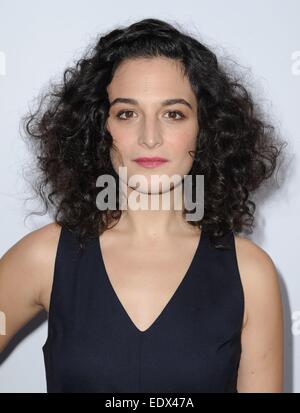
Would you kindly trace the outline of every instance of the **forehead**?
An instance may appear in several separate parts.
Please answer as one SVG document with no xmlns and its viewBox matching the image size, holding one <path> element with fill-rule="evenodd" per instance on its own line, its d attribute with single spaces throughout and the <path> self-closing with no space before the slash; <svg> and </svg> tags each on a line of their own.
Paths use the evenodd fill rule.
<svg viewBox="0 0 300 413">
<path fill-rule="evenodd" d="M 193 92 L 188 78 L 184 75 L 182 64 L 178 61 L 162 57 L 156 57 L 154 58 L 143 58 L 129 59 L 122 62 L 115 71 L 113 78 L 107 89 L 111 99 L 121 96 L 132 97 L 143 99 L 151 96 L 158 99 L 163 98 L 181 97 L 196 101 L 196 99 Z"/>
</svg>

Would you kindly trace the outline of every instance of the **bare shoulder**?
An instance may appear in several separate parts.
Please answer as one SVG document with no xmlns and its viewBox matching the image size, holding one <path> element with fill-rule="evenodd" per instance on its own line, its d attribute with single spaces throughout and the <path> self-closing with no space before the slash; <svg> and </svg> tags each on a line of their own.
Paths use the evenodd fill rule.
<svg viewBox="0 0 300 413">
<path fill-rule="evenodd" d="M 259 267 L 263 267 L 263 269 L 275 269 L 275 265 L 272 259 L 268 253 L 260 246 L 253 241 L 245 237 L 238 235 L 234 235 L 236 249 L 238 257 L 240 261 L 241 265 L 244 265 L 258 268 Z M 272 277 L 272 275 L 269 276 Z"/>
<path fill-rule="evenodd" d="M 238 235 L 234 235 L 237 260 L 245 297 L 245 312 L 244 325 L 245 325 L 252 307 L 255 305 L 259 304 L 260 297 L 262 298 L 266 306 L 267 306 L 269 302 L 280 299 L 279 289 L 280 290 L 278 273 L 274 262 L 270 255 L 260 246 L 253 241 L 245 237 Z"/>
<path fill-rule="evenodd" d="M 11 247 L 8 249 L 1 259 L 3 261 L 14 260 L 21 261 L 26 264 L 34 264 L 41 261 L 49 259 L 49 254 L 53 253 L 59 238 L 61 227 L 55 223 L 51 223 L 29 233 L 24 236 Z"/>
<path fill-rule="evenodd" d="M 3 273 L 9 273 L 13 283 L 16 282 L 20 285 L 22 283 L 26 283 L 34 288 L 35 292 L 35 296 L 38 304 L 43 308 L 43 303 L 40 302 L 40 297 L 51 281 L 53 273 L 57 247 L 61 229 L 61 226 L 55 223 L 50 223 L 25 235 L 11 247 L 8 249 L 1 259 L 1 268 L 3 268 Z M 15 282 L 12 278 L 16 278 Z"/>
</svg>

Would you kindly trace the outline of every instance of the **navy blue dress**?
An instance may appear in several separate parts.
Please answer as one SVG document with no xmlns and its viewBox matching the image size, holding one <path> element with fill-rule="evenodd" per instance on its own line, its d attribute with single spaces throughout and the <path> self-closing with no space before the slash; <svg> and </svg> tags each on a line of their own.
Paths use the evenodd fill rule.
<svg viewBox="0 0 300 413">
<path fill-rule="evenodd" d="M 196 252 L 189 268 L 177 289 L 159 316 L 147 330 L 141 331 L 135 326 L 116 295 L 106 272 L 98 236 L 88 240 L 86 248 L 80 251 L 78 239 L 74 233 L 62 227 L 57 249 L 48 320 L 48 336 L 43 348 L 47 386 L 47 392 L 81 393 L 86 392 L 129 393 L 158 393 L 162 392 L 177 393 L 210 393 L 237 392 L 237 377 L 241 351 L 241 336 L 244 308 L 244 294 L 238 267 L 233 232 L 228 232 L 221 240 L 228 248 L 218 249 L 213 247 L 207 234 L 202 229 Z"/>
</svg>

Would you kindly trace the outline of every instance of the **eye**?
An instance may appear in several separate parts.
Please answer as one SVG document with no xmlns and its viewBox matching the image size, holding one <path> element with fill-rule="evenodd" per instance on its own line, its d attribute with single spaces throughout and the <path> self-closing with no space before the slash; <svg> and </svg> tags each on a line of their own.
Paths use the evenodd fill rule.
<svg viewBox="0 0 300 413">
<path fill-rule="evenodd" d="M 133 113 L 133 111 L 128 110 L 124 110 L 119 112 L 118 113 L 116 116 L 118 119 L 123 120 L 129 119 L 127 117 L 123 118 L 125 117 L 121 118 L 122 113 L 123 114 L 126 113 Z"/>
<path fill-rule="evenodd" d="M 119 112 L 118 112 L 116 116 L 118 119 L 123 120 L 128 120 L 131 116 L 127 117 L 129 116 L 125 115 L 125 117 L 120 117 L 124 114 L 126 114 L 130 113 L 133 114 L 134 112 L 130 110 L 123 110 Z M 175 115 L 175 116 L 179 115 L 180 117 L 175 118 L 173 115 L 170 119 L 176 120 L 180 120 L 185 118 L 185 116 L 182 112 L 178 111 L 170 111 L 166 113 L 176 114 Z"/>
<path fill-rule="evenodd" d="M 166 113 L 179 114 L 180 116 L 180 118 L 176 118 L 172 117 L 171 119 L 178 120 L 184 119 L 185 117 L 185 116 L 182 112 L 178 111 L 170 111 Z"/>
</svg>

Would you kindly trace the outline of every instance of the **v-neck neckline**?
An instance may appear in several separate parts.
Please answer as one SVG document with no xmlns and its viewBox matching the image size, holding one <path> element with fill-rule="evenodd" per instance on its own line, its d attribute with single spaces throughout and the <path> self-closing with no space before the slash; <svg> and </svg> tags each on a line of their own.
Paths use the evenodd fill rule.
<svg viewBox="0 0 300 413">
<path fill-rule="evenodd" d="M 121 301 L 112 284 L 106 269 L 102 252 L 100 237 L 96 237 L 96 244 L 95 242 L 97 256 L 107 285 L 113 296 L 115 301 L 121 312 L 121 314 L 125 316 L 129 325 L 137 334 L 144 335 L 148 334 L 157 327 L 158 327 L 162 319 L 171 307 L 175 305 L 178 296 L 185 286 L 190 278 L 192 273 L 199 254 L 203 250 L 203 246 L 205 234 L 202 229 L 191 261 L 183 277 L 174 292 L 158 315 L 150 325 L 144 330 L 140 330 L 134 322 L 125 308 Z"/>
</svg>

